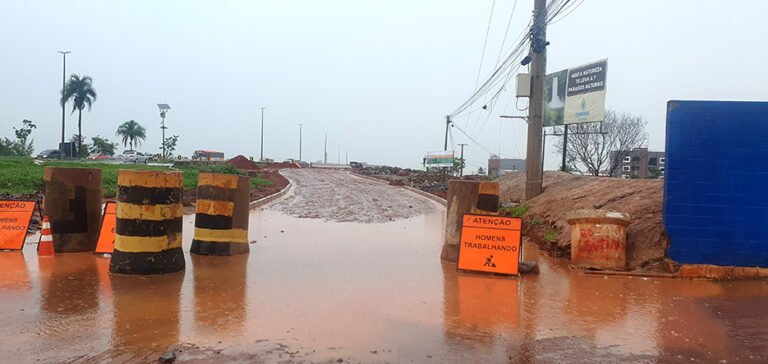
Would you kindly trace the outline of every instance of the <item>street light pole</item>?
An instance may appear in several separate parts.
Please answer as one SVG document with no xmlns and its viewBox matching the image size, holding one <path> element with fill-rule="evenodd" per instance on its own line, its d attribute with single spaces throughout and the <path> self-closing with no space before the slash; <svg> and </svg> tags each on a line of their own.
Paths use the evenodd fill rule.
<svg viewBox="0 0 768 364">
<path fill-rule="evenodd" d="M 264 111 L 265 107 L 260 107 L 261 109 L 261 138 L 260 157 L 260 161 L 261 163 L 264 159 L 263 154 L 263 150 L 264 122 Z"/>
<path fill-rule="evenodd" d="M 302 159 L 302 123 L 299 124 L 300 129 L 299 136 L 299 161 L 303 160 Z"/>
<path fill-rule="evenodd" d="M 168 110 L 170 110 L 170 106 L 167 104 L 157 104 L 159 109 L 160 109 L 161 122 L 162 138 L 162 145 L 161 143 L 162 151 L 162 159 L 164 160 L 165 159 L 167 155 L 166 151 L 165 136 L 165 131 L 167 128 L 165 125 L 165 118 Z"/>
<path fill-rule="evenodd" d="M 62 86 L 62 99 L 60 101 L 62 108 L 62 124 L 61 141 L 60 150 L 61 154 L 60 159 L 64 159 L 64 152 L 65 130 L 65 106 L 66 102 L 63 99 L 65 89 L 66 81 L 66 54 L 71 53 L 71 51 L 58 51 L 58 53 L 61 53 L 63 57 L 63 63 Z"/>
<path fill-rule="evenodd" d="M 327 133 L 325 134 L 324 151 L 324 156 L 323 163 L 326 164 L 327 162 Z"/>
</svg>

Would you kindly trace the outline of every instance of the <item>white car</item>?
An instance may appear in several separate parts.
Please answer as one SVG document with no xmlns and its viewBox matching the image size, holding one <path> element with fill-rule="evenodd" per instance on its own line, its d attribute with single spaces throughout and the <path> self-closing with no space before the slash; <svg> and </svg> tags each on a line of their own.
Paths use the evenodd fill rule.
<svg viewBox="0 0 768 364">
<path fill-rule="evenodd" d="M 126 151 L 121 155 L 121 159 L 122 159 L 124 163 L 144 163 L 146 164 L 148 159 L 147 156 L 140 152 L 134 151 L 132 151 L 128 150 L 130 151 Z"/>
</svg>

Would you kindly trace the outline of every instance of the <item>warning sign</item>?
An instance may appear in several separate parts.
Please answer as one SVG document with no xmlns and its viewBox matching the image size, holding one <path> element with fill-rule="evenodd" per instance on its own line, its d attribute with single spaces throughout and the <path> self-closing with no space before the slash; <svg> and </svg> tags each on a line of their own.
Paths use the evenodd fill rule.
<svg viewBox="0 0 768 364">
<path fill-rule="evenodd" d="M 461 242 L 459 252 L 458 269 L 463 270 L 487 272 L 518 275 L 519 254 L 521 239 L 521 218 L 484 215 L 464 214 L 462 224 Z"/>
<path fill-rule="evenodd" d="M 36 205 L 36 201 L 14 201 L 2 200 L 0 203 L 0 250 L 22 250 L 24 242 L 34 209 Z"/>
<path fill-rule="evenodd" d="M 113 252 L 115 245 L 116 210 L 116 202 L 110 201 L 106 202 L 99 235 L 96 248 L 94 252 L 102 254 L 110 254 Z"/>
</svg>

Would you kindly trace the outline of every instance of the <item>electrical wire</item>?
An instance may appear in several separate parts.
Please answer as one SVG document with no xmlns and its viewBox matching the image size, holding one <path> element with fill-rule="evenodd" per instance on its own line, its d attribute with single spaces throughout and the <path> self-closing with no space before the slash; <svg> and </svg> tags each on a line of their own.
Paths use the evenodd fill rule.
<svg viewBox="0 0 768 364">
<path fill-rule="evenodd" d="M 504 47 L 507 37 L 508 33 L 515 11 L 517 3 L 517 0 L 515 0 L 509 18 L 506 28 L 501 46 L 497 57 L 496 66 L 498 66 L 498 63 L 501 61 L 501 57 L 503 53 Z"/>
</svg>

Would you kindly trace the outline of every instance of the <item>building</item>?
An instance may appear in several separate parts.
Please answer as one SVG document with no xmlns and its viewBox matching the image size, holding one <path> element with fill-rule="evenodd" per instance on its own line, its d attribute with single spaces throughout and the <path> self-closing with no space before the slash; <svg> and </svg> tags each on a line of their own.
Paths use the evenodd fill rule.
<svg viewBox="0 0 768 364">
<path fill-rule="evenodd" d="M 665 160 L 665 152 L 660 152 L 650 151 L 646 148 L 635 148 L 634 150 L 621 152 L 617 151 L 611 152 L 611 157 L 612 165 L 618 166 L 613 171 L 611 175 L 618 178 L 638 178 L 642 179 L 649 178 L 664 178 Z"/>
<path fill-rule="evenodd" d="M 492 157 L 488 161 L 488 176 L 497 176 L 505 174 L 509 172 L 516 171 L 525 171 L 525 159 L 502 159 L 494 156 L 490 156 Z"/>
</svg>

